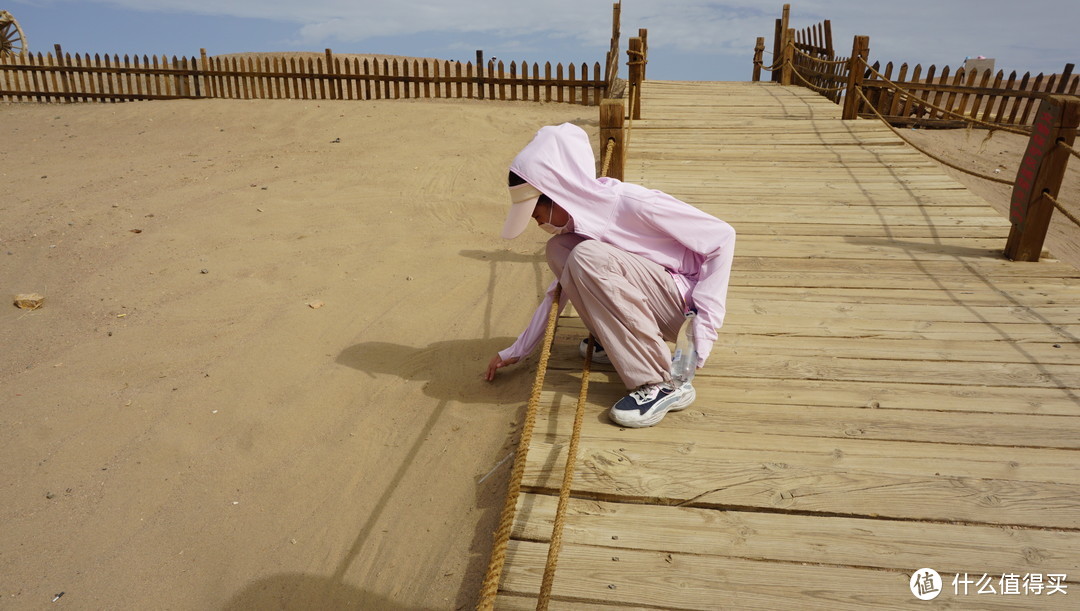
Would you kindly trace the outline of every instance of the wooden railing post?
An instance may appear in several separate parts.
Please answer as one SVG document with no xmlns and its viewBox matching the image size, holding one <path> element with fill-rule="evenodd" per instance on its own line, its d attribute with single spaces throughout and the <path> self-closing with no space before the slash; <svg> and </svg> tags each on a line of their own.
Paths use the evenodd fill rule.
<svg viewBox="0 0 1080 611">
<path fill-rule="evenodd" d="M 61 98 L 63 102 L 68 103 L 75 101 L 73 95 L 74 90 L 71 78 L 71 73 L 65 60 L 62 49 L 61 44 L 54 44 L 54 49 L 56 53 L 57 64 L 61 67 L 61 77 L 60 82 L 62 83 L 64 96 Z"/>
<path fill-rule="evenodd" d="M 781 85 L 785 86 L 789 86 L 793 83 L 795 30 L 793 29 L 787 29 L 784 38 L 784 45 L 782 50 L 783 64 L 781 68 Z"/>
<path fill-rule="evenodd" d="M 483 50 L 476 50 L 476 81 L 478 92 L 478 99 L 483 100 L 484 98 L 484 86 L 483 57 Z"/>
<path fill-rule="evenodd" d="M 1045 194 L 1057 198 L 1070 155 L 1067 149 L 1056 144 L 1060 141 L 1072 146 L 1076 140 L 1077 129 L 1080 124 L 1080 98 L 1052 94 L 1043 100 L 1037 113 L 1027 149 L 1019 167 L 1011 200 L 1010 215 L 1012 226 L 1004 253 L 1010 260 L 1035 262 L 1039 260 L 1054 207 Z"/>
<path fill-rule="evenodd" d="M 647 78 L 646 73 L 647 68 L 648 46 L 647 36 L 649 31 L 645 28 L 639 28 L 639 37 L 641 40 L 641 47 L 642 59 L 640 78 L 643 82 Z"/>
<path fill-rule="evenodd" d="M 855 36 L 853 44 L 852 54 L 849 59 L 847 88 L 845 96 L 842 120 L 853 120 L 858 118 L 858 112 L 861 102 L 857 90 L 861 88 L 866 61 L 869 53 L 869 36 Z"/>
<path fill-rule="evenodd" d="M 618 70 L 618 53 L 621 25 L 621 2 L 613 3 L 612 32 L 609 51 L 606 57 L 605 74 L 604 78 L 607 85 L 607 91 L 610 93 L 614 85 Z"/>
<path fill-rule="evenodd" d="M 760 81 L 762 67 L 764 46 L 765 37 L 758 37 L 755 44 L 753 63 L 753 75 L 752 79 L 755 83 Z"/>
<path fill-rule="evenodd" d="M 625 138 L 623 126 L 625 114 L 625 107 L 622 99 L 603 99 L 600 105 L 600 147 L 601 163 L 603 163 L 609 141 L 613 141 L 614 150 L 609 166 L 605 175 L 620 180 L 624 180 L 625 156 L 625 150 L 624 146 Z"/>
<path fill-rule="evenodd" d="M 634 37 L 629 40 L 629 47 L 628 51 L 629 59 L 628 75 L 629 85 L 632 89 L 632 107 L 630 111 L 633 119 L 641 119 L 641 106 L 640 102 L 644 60 L 642 40 L 640 37 Z"/>
<path fill-rule="evenodd" d="M 773 55 L 774 63 L 782 58 L 783 50 L 783 40 L 788 29 L 790 12 L 790 4 L 784 4 L 781 18 L 776 20 L 774 39 L 774 51 Z M 771 80 L 779 84 L 781 80 L 781 72 L 778 70 L 773 70 Z"/>
<path fill-rule="evenodd" d="M 213 86 L 214 82 L 212 77 L 207 74 L 212 70 L 212 67 L 205 48 L 200 48 L 200 63 L 203 74 L 203 84 L 204 96 L 208 98 L 217 97 Z"/>
</svg>

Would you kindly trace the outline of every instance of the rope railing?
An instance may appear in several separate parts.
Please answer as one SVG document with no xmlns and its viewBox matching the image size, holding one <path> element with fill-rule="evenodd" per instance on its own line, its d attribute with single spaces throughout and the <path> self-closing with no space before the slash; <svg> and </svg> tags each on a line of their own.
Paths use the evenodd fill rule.
<svg viewBox="0 0 1080 611">
<path fill-rule="evenodd" d="M 827 60 L 816 57 L 800 49 L 796 45 L 792 45 L 795 52 L 809 59 L 822 64 L 831 65 L 845 65 L 849 63 L 848 60 Z"/>
<path fill-rule="evenodd" d="M 508 489 L 494 541 L 491 560 L 481 588 L 478 610 L 493 611 L 516 511 L 516 504 L 520 494 L 525 465 L 538 410 L 539 402 L 555 332 L 559 309 L 561 286 L 557 286 L 554 293 L 536 374 L 527 406 L 525 418 L 510 477 Z"/>
<path fill-rule="evenodd" d="M 572 432 L 570 437 L 562 482 L 544 571 L 536 607 L 537 611 L 546 611 L 549 605 L 563 537 L 565 518 L 571 492 L 587 397 L 595 338 L 590 333 L 586 354 Z M 616 144 L 615 138 L 610 138 L 605 142 L 601 174 L 605 176 L 609 174 Z M 633 111 L 630 115 L 625 131 L 623 142 L 624 151 L 628 146 L 633 125 Z M 632 110 L 634 100 L 640 93 L 635 83 L 630 88 L 630 107 Z"/>
<path fill-rule="evenodd" d="M 559 497 L 546 563 L 538 598 L 537 611 L 546 611 L 549 604 L 563 536 L 566 512 L 572 486 L 581 430 L 584 419 L 584 410 L 587 398 L 591 364 L 595 343 L 594 337 L 590 334 L 588 339 L 585 360 L 582 372 L 582 378 L 571 437 L 569 443 L 562 484 L 560 488 Z"/>
<path fill-rule="evenodd" d="M 803 82 L 806 87 L 823 93 L 832 93 L 841 92 L 847 89 L 847 87 L 843 86 L 832 88 L 827 88 L 812 84 L 804 77 L 800 73 L 796 68 L 794 64 L 790 64 L 792 68 L 793 73 L 799 80 Z"/>
<path fill-rule="evenodd" d="M 1044 192 L 1042 196 L 1048 199 L 1053 204 L 1055 208 L 1076 225 L 1080 226 L 1080 219 L 1064 208 L 1056 198 L 1048 192 Z"/>
<path fill-rule="evenodd" d="M 1071 155 L 1075 157 L 1080 158 L 1080 153 L 1077 149 L 1065 142 L 1060 139 L 1057 144 L 1061 146 L 1067 150 Z"/>
<path fill-rule="evenodd" d="M 769 71 L 775 71 L 783 67 L 786 63 L 782 57 L 774 61 L 773 65 L 767 66 L 763 66 L 763 62 L 759 61 L 755 61 L 755 64 L 762 66 L 763 69 Z"/>
<path fill-rule="evenodd" d="M 602 164 L 601 175 L 607 176 L 610 170 L 610 166 L 614 153 L 616 142 L 614 138 L 609 138 L 605 144 L 604 155 Z"/>
</svg>

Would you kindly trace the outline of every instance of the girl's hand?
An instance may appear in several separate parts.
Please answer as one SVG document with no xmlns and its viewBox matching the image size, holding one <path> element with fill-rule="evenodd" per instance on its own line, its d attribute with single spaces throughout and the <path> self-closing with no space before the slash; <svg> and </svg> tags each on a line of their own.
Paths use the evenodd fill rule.
<svg viewBox="0 0 1080 611">
<path fill-rule="evenodd" d="M 504 360 L 497 354 L 489 362 L 485 376 L 485 380 L 490 382 L 494 380 L 497 370 L 500 368 L 515 364 L 521 359 L 517 358 L 512 358 Z"/>
</svg>

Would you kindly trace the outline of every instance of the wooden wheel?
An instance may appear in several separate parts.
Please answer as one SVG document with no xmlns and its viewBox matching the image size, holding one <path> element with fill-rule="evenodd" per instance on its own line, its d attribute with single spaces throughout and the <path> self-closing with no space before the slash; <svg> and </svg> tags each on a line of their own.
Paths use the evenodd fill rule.
<svg viewBox="0 0 1080 611">
<path fill-rule="evenodd" d="M 28 46 L 25 35 L 15 18 L 7 11 L 0 10 L 0 53 L 20 54 L 29 52 Z"/>
</svg>

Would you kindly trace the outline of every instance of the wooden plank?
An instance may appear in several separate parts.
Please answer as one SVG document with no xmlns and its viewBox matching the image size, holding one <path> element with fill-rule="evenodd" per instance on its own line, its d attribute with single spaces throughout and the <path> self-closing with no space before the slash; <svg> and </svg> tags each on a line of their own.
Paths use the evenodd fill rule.
<svg viewBox="0 0 1080 611">
<path fill-rule="evenodd" d="M 870 273 L 837 272 L 828 270 L 796 272 L 781 271 L 759 271 L 752 274 L 735 275 L 731 280 L 732 291 L 742 287 L 784 287 L 792 289 L 807 288 L 838 288 L 895 289 L 898 285 L 912 289 L 932 289 L 941 287 L 941 280 L 922 274 L 901 275 L 881 275 Z M 1074 287 L 1080 284 L 1080 277 L 1050 277 L 1026 278 L 1021 276 L 986 278 L 973 275 L 968 277 L 956 276 L 949 278 L 949 291 L 963 291 L 986 288 L 1005 291 L 1026 290 L 1043 292 L 1060 290 L 1066 287 Z"/>
<path fill-rule="evenodd" d="M 553 589 L 553 600 L 560 609 L 564 600 L 575 602 L 594 602 L 665 609 L 733 609 L 770 611 L 788 607 L 796 600 L 800 608 L 862 611 L 868 608 L 891 608 L 920 602 L 911 595 L 909 584 L 911 571 L 896 571 L 823 566 L 801 563 L 771 563 L 723 557 L 631 550 L 614 550 L 603 547 L 572 545 L 563 548 Z M 527 567 L 543 565 L 547 547 L 543 543 L 512 541 L 508 551 L 510 561 L 501 586 L 506 593 L 535 594 L 539 588 L 539 575 Z M 979 598 L 980 609 L 1045 608 L 1045 602 L 1034 596 L 1020 597 Z"/>
<path fill-rule="evenodd" d="M 811 558 L 817 564 L 912 571 L 930 562 L 940 574 L 973 572 L 976 558 L 979 572 L 1002 574 L 1048 572 L 1072 574 L 1080 570 L 1080 532 L 931 523 L 721 510 L 570 499 L 563 536 L 566 543 L 608 548 L 612 555 L 619 555 L 622 550 L 679 551 L 683 553 L 771 561 L 802 563 Z M 521 495 L 512 532 L 515 539 L 549 543 L 558 497 L 540 494 Z"/>
<path fill-rule="evenodd" d="M 1042 277 L 1056 278 L 1067 277 L 1073 278 L 1080 277 L 1080 270 L 1064 264 L 1042 263 L 1036 266 L 1016 264 L 1007 260 L 990 258 L 951 262 L 945 261 L 918 262 L 897 260 L 882 261 L 791 258 L 773 257 L 737 257 L 734 262 L 735 270 L 741 273 L 765 271 L 831 272 L 840 271 L 856 273 L 897 274 L 906 276 L 919 275 L 947 278 L 957 276 L 968 278 L 979 277 L 990 283 L 1002 278 L 1027 278 L 1034 279 Z"/>
<path fill-rule="evenodd" d="M 868 382 L 825 380 L 804 380 L 725 376 L 722 367 L 710 361 L 704 370 L 713 369 L 713 375 L 702 375 L 702 379 L 695 382 L 695 387 L 714 387 L 724 394 L 725 400 L 734 403 L 771 405 L 820 406 L 846 406 L 854 408 L 957 411 L 1015 414 L 1077 415 L 1076 399 L 1057 389 L 1013 387 L 957 387 L 908 382 Z M 595 374 L 597 380 L 618 383 L 618 378 L 613 375 Z"/>
<path fill-rule="evenodd" d="M 725 379 L 721 382 L 703 374 L 696 379 L 697 400 L 689 410 L 666 416 L 662 425 L 669 430 L 693 429 L 703 432 L 757 434 L 777 437 L 776 443 L 799 445 L 803 438 L 876 440 L 983 446 L 1070 449 L 1080 448 L 1080 409 L 1073 402 L 1071 414 L 1062 416 L 966 411 L 972 402 L 968 398 L 941 393 L 921 409 L 902 409 L 844 405 L 834 400 L 835 406 L 801 405 L 797 395 L 782 404 L 740 403 L 733 399 Z M 542 396 L 549 408 L 540 422 L 545 435 L 570 436 L 572 421 L 560 415 L 575 408 L 577 397 L 569 391 L 578 382 L 566 379 L 566 391 L 550 391 Z M 626 394 L 614 375 L 596 376 L 597 389 L 590 389 L 588 413 L 596 415 L 596 422 L 610 426 L 605 415 L 609 407 Z M 559 417 L 551 415 L 555 410 L 561 410 Z"/>
<path fill-rule="evenodd" d="M 582 438 L 574 478 L 574 496 L 712 508 L 747 509 L 865 517 L 1076 529 L 1080 523 L 1074 504 L 1080 489 L 1073 451 L 859 440 L 800 438 L 798 445 L 777 436 L 710 432 L 701 435 L 695 429 L 679 429 L 675 438 L 671 427 L 631 430 L 632 438 L 612 426 L 611 438 Z M 522 484 L 529 491 L 558 491 L 565 459 L 565 443 L 537 439 L 532 442 Z"/>
</svg>

